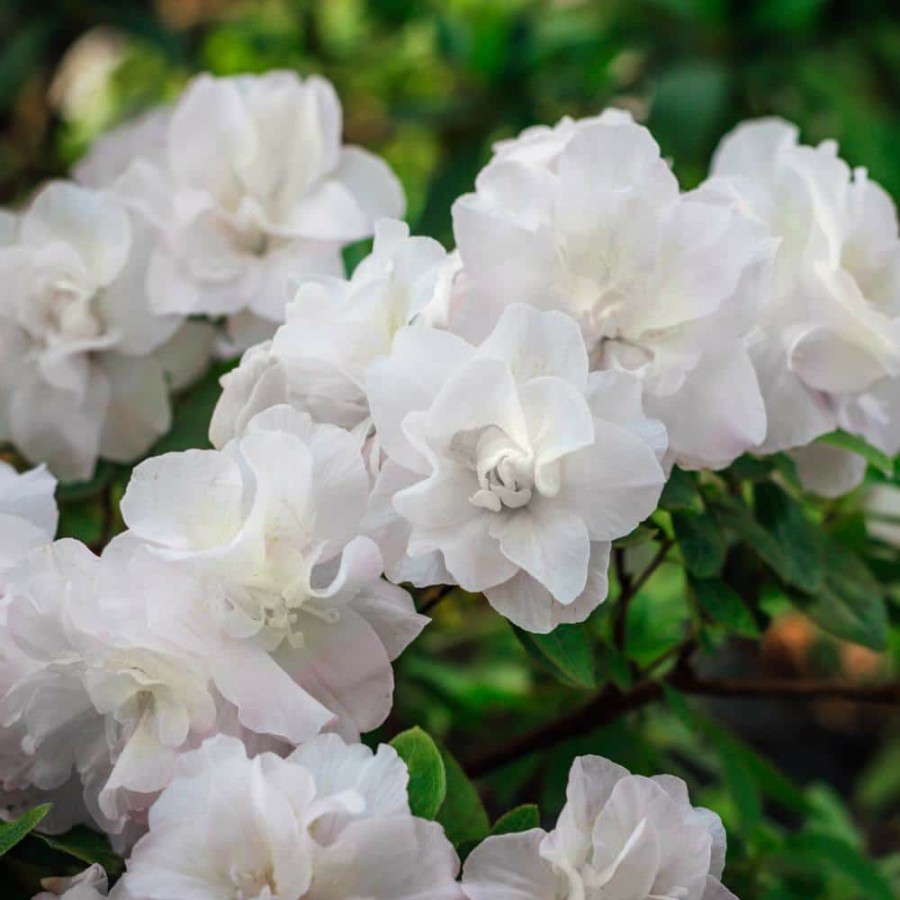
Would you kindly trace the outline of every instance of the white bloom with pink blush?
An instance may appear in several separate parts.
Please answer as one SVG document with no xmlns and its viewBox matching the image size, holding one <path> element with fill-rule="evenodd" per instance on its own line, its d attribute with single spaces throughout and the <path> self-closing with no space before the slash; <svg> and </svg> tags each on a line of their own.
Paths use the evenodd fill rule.
<svg viewBox="0 0 900 900">
<path fill-rule="evenodd" d="M 366 385 L 375 428 L 385 459 L 374 487 L 365 525 L 380 543 L 391 580 L 427 584 L 458 584 L 468 591 L 484 592 L 490 603 L 510 620 L 529 631 L 548 632 L 561 622 L 582 621 L 605 598 L 611 541 L 628 533 L 656 507 L 665 478 L 659 461 L 666 450 L 666 428 L 643 413 L 639 381 L 625 372 L 588 373 L 588 356 L 577 324 L 566 315 L 515 304 L 504 311 L 492 333 L 477 347 L 449 332 L 413 325 L 398 332 L 390 355 L 372 364 Z"/>
</svg>

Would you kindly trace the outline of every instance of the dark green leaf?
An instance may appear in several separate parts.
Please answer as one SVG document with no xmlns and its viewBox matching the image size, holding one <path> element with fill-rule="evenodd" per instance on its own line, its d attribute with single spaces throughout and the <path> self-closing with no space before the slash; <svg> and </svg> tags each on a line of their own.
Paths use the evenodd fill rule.
<svg viewBox="0 0 900 900">
<path fill-rule="evenodd" d="M 640 525 L 627 535 L 614 541 L 612 545 L 616 548 L 633 547 L 642 545 L 654 539 L 659 533 L 659 529 L 646 525 Z"/>
<path fill-rule="evenodd" d="M 869 464 L 878 469 L 888 477 L 893 477 L 894 463 L 890 456 L 871 445 L 859 436 L 840 430 L 820 437 L 817 442 L 836 447 L 863 457 Z"/>
<path fill-rule="evenodd" d="M 491 836 L 523 832 L 540 826 L 540 814 L 537 805 L 527 804 L 518 807 L 506 813 L 495 822 L 490 832 Z"/>
<path fill-rule="evenodd" d="M 675 466 L 672 471 L 663 489 L 659 504 L 661 508 L 668 510 L 702 512 L 704 508 L 703 500 L 692 475 Z"/>
<path fill-rule="evenodd" d="M 409 783 L 408 788 L 410 808 L 414 815 L 430 820 L 434 819 L 445 800 L 447 789 L 447 778 L 441 754 L 431 737 L 419 727 L 414 727 L 396 736 L 390 743 L 407 765 L 409 773 Z"/>
<path fill-rule="evenodd" d="M 876 866 L 851 844 L 832 836 L 810 832 L 806 832 L 788 836 L 784 846 L 785 858 L 793 863 L 804 862 L 812 866 L 823 866 L 847 876 L 858 886 L 866 900 L 894 900 L 895 894 L 891 886 L 878 870 Z"/>
<path fill-rule="evenodd" d="M 769 458 L 762 459 L 749 455 L 744 455 L 732 464 L 728 471 L 739 480 L 752 482 L 768 478 L 776 464 Z"/>
<path fill-rule="evenodd" d="M 0 856 L 4 855 L 36 828 L 41 821 L 50 811 L 52 804 L 44 804 L 27 811 L 14 821 L 0 823 Z"/>
<path fill-rule="evenodd" d="M 490 828 L 489 819 L 476 789 L 452 755 L 441 745 L 440 752 L 444 767 L 446 779 L 446 796 L 435 819 L 443 826 L 448 839 L 458 848 L 461 844 L 479 842 L 487 836 Z"/>
<path fill-rule="evenodd" d="M 703 580 L 691 579 L 690 585 L 702 609 L 711 620 L 743 637 L 754 638 L 759 637 L 759 629 L 750 610 L 738 594 L 723 582 L 717 579 L 709 579 Z"/>
<path fill-rule="evenodd" d="M 632 685 L 633 679 L 631 668 L 628 659 L 625 654 L 612 644 L 608 644 L 602 648 L 601 663 L 606 679 L 613 682 L 621 691 L 628 691 Z"/>
<path fill-rule="evenodd" d="M 826 565 L 824 586 L 813 595 L 794 598 L 795 603 L 822 628 L 838 637 L 878 650 L 887 649 L 888 623 L 885 598 L 879 583 L 856 554 L 834 540 L 821 538 Z"/>
<path fill-rule="evenodd" d="M 691 573 L 699 578 L 708 578 L 718 573 L 724 564 L 727 548 L 719 525 L 713 517 L 707 514 L 697 515 L 674 513 L 672 519 L 676 537 L 687 569 Z"/>
<path fill-rule="evenodd" d="M 765 482 L 754 485 L 754 500 L 757 520 L 790 555 L 794 565 L 805 573 L 803 590 L 816 591 L 821 588 L 824 578 L 824 574 L 821 547 L 816 530 L 806 517 L 802 507 L 781 488 L 772 482 Z"/>
<path fill-rule="evenodd" d="M 557 679 L 568 686 L 585 689 L 593 689 L 596 685 L 595 661 L 588 632 L 584 625 L 578 624 L 558 625 L 550 634 L 533 634 L 514 627 L 515 634 L 530 655 L 545 668 L 552 672 Z"/>
<path fill-rule="evenodd" d="M 110 876 L 118 874 L 124 866 L 124 861 L 113 851 L 104 835 L 83 826 L 78 826 L 62 835 L 52 835 L 36 834 L 35 836 L 52 848 L 66 854 L 87 864 L 99 863 Z"/>
<path fill-rule="evenodd" d="M 820 582 L 820 578 L 812 577 L 791 552 L 790 547 L 782 545 L 777 538 L 755 519 L 749 509 L 742 502 L 730 497 L 719 497 L 716 506 L 716 516 L 722 525 L 732 531 L 753 550 L 763 563 L 770 567 L 783 581 L 802 590 L 813 591 Z"/>
</svg>

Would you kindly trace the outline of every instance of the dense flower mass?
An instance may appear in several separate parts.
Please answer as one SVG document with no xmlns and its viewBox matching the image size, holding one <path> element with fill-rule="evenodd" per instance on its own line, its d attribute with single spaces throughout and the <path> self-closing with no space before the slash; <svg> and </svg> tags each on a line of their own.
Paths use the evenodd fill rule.
<svg viewBox="0 0 900 900">
<path fill-rule="evenodd" d="M 12 441 L 29 461 L 46 463 L 57 476 L 70 481 L 90 477 L 98 457 L 127 463 L 140 455 L 171 426 L 169 391 L 204 365 L 208 344 L 201 332 L 177 338 L 183 317 L 153 313 L 143 285 L 152 244 L 145 228 L 111 195 L 56 181 L 43 188 L 21 215 L 4 214 L 0 222 L 0 277 L 5 285 L 0 308 L 0 434 Z"/>
<path fill-rule="evenodd" d="M 517 305 L 507 308 L 489 336 L 477 348 L 451 333 L 415 325 L 398 332 L 391 354 L 371 366 L 367 386 L 376 432 L 385 458 L 373 491 L 367 523 L 382 545 L 390 578 L 415 584 L 458 583 L 468 591 L 483 591 L 492 605 L 513 622 L 530 631 L 548 632 L 561 622 L 580 622 L 606 597 L 610 541 L 629 532 L 656 507 L 664 477 L 659 461 L 666 449 L 665 427 L 643 414 L 639 383 L 625 372 L 588 373 L 588 357 L 575 322 L 563 314 Z"/>
<path fill-rule="evenodd" d="M 454 206 L 455 231 L 471 296 L 457 306 L 451 327 L 476 340 L 486 335 L 505 306 L 519 302 L 566 312 L 578 322 L 588 349 L 591 370 L 628 372 L 642 381 L 646 411 L 669 429 L 669 460 L 688 468 L 720 468 L 762 440 L 765 434 L 765 413 L 756 377 L 742 340 L 753 324 L 766 279 L 773 244 L 756 225 L 732 209 L 708 202 L 702 193 L 683 194 L 650 133 L 621 111 L 608 111 L 594 119 L 562 122 L 553 129 L 534 129 L 498 147 L 496 155 L 478 177 L 476 193 L 461 197 Z"/>
<path fill-rule="evenodd" d="M 463 884 L 468 900 L 559 900 L 576 897 L 585 900 L 654 900 L 664 898 L 691 900 L 736 900 L 720 882 L 725 860 L 725 833 L 718 816 L 708 810 L 691 806 L 684 781 L 673 776 L 642 777 L 630 774 L 626 769 L 598 756 L 577 757 L 569 774 L 566 803 L 552 832 L 536 829 L 518 834 L 490 837 L 472 852 L 465 865 Z"/>
<path fill-rule="evenodd" d="M 554 828 L 491 836 L 470 852 L 460 884 L 451 828 L 412 815 L 414 773 L 388 745 L 373 751 L 356 742 L 393 718 L 394 662 L 428 622 L 408 590 L 459 586 L 532 635 L 583 622 L 606 599 L 614 540 L 622 602 L 612 619 L 578 630 L 586 646 L 602 632 L 637 686 L 674 655 L 666 653 L 645 670 L 627 655 L 629 564 L 622 544 L 655 541 L 661 548 L 646 577 L 677 542 L 691 578 L 726 577 L 726 542 L 689 515 L 721 498 L 755 516 L 731 476 L 676 473 L 695 491 L 638 529 L 655 512 L 671 469 L 720 470 L 742 456 L 791 452 L 806 486 L 834 497 L 859 483 L 865 460 L 846 451 L 853 432 L 890 457 L 900 451 L 900 246 L 895 205 L 860 169 L 852 173 L 831 143 L 802 147 L 793 126 L 773 119 L 742 125 L 722 142 L 704 185 L 684 193 L 649 131 L 620 110 L 532 129 L 499 144 L 474 186 L 452 209 L 458 251 L 409 232 L 400 185 L 384 161 L 342 143 L 341 107 L 329 82 L 277 71 L 268 75 L 194 79 L 178 100 L 102 138 L 68 181 L 46 184 L 20 213 L 0 216 L 0 439 L 5 461 L 0 461 L 0 795 L 4 818 L 47 800 L 54 806 L 39 827 L 53 835 L 80 823 L 103 831 L 128 859 L 126 874 L 113 886 L 97 865 L 72 878 L 48 879 L 39 900 L 202 900 L 734 900 L 722 883 L 726 838 L 717 815 L 691 805 L 684 782 L 672 776 L 640 777 L 605 759 L 581 756 L 571 768 L 566 804 Z M 57 539 L 56 480 L 88 480 L 98 459 L 134 463 L 171 427 L 170 395 L 203 373 L 224 323 L 220 352 L 246 351 L 223 377 L 205 448 L 144 458 L 129 474 L 109 465 L 82 491 L 103 490 L 106 520 L 102 539 Z M 860 496 L 870 532 L 884 543 L 898 543 L 897 489 L 884 483 Z M 372 252 L 345 278 L 342 249 L 373 236 Z M 451 816 L 459 766 L 433 779 Z M 447 765 L 446 749 L 429 744 L 431 765 Z M 583 669 L 572 681 L 593 683 L 592 654 Z M 535 654 L 552 643 L 519 633 Z M 767 472 L 768 462 L 743 459 L 744 469 Z"/>
<path fill-rule="evenodd" d="M 839 428 L 858 434 L 893 457 L 900 449 L 900 245 L 895 204 L 862 168 L 853 171 L 838 157 L 835 142 L 827 141 L 816 147 L 799 145 L 796 127 L 775 119 L 744 123 L 724 139 L 714 158 L 707 190 L 745 213 L 779 241 L 773 275 L 748 343 L 766 403 L 768 427 L 760 452 L 797 448 L 799 469 L 811 488 L 831 496 L 846 492 L 861 480 L 865 464 L 860 458 L 828 448 L 808 446 L 815 438 Z"/>
<path fill-rule="evenodd" d="M 87 179 L 97 181 L 105 166 L 117 192 L 159 229 L 160 236 L 149 261 L 148 291 L 153 308 L 162 313 L 228 315 L 233 339 L 246 345 L 254 335 L 269 333 L 284 319 L 284 304 L 291 281 L 312 274 L 340 275 L 343 270 L 340 251 L 346 244 L 370 236 L 377 217 L 402 215 L 405 200 L 399 183 L 384 161 L 362 149 L 341 145 L 342 111 L 332 84 L 316 76 L 303 81 L 293 72 L 271 72 L 264 75 L 227 78 L 196 77 L 173 108 L 135 126 L 86 166 Z M 125 142 L 135 147 L 133 162 L 123 168 L 121 159 Z"/>
</svg>

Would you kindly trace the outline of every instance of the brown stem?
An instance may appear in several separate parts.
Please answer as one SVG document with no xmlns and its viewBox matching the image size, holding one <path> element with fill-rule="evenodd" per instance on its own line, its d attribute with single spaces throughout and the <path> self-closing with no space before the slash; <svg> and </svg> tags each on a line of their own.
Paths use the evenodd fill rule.
<svg viewBox="0 0 900 900">
<path fill-rule="evenodd" d="M 419 614 L 428 614 L 443 600 L 457 589 L 457 585 L 443 585 L 424 591 L 421 596 L 422 602 L 418 610 Z"/>
<path fill-rule="evenodd" d="M 610 723 L 623 715 L 663 698 L 663 681 L 643 681 L 624 694 L 613 686 L 607 686 L 588 704 L 558 719 L 516 737 L 500 747 L 474 758 L 466 768 L 471 777 L 482 776 L 529 753 L 545 750 L 564 740 L 578 736 Z M 679 665 L 664 682 L 688 694 L 742 698 L 799 699 L 808 700 L 820 698 L 841 699 L 855 702 L 900 705 L 900 682 L 877 685 L 858 685 L 830 680 L 728 679 L 700 679 L 685 665 Z"/>
</svg>

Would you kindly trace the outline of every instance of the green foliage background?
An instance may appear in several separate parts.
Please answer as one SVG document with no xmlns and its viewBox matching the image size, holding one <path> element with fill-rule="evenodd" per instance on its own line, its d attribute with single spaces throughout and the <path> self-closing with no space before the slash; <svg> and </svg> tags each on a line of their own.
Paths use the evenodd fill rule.
<svg viewBox="0 0 900 900">
<path fill-rule="evenodd" d="M 573 755 L 600 752 L 640 773 L 675 772 L 689 780 L 694 800 L 721 813 L 731 837 L 726 882 L 743 900 L 868 900 L 900 896 L 900 737 L 896 703 L 860 704 L 845 699 L 689 698 L 678 689 L 678 653 L 696 647 L 699 670 L 720 676 L 890 680 L 900 660 L 900 565 L 896 552 L 867 540 L 857 496 L 826 505 L 801 497 L 786 460 L 771 466 L 744 459 L 725 478 L 676 476 L 654 521 L 617 553 L 627 589 L 661 546 L 673 548 L 667 560 L 635 594 L 623 623 L 613 601 L 600 608 L 584 629 L 562 629 L 548 642 L 518 636 L 479 599 L 455 591 L 434 607 L 435 622 L 398 664 L 395 714 L 373 741 L 419 724 L 473 773 L 491 822 L 514 807 L 537 803 L 545 826 L 555 820 Z M 850 163 L 862 166 L 900 198 L 900 14 L 892 0 L 424 0 L 81 0 L 0 0 L 0 202 L 18 202 L 43 178 L 64 174 L 98 132 L 151 105 L 172 99 L 199 69 L 225 75 L 284 67 L 333 79 L 344 103 L 346 138 L 386 155 L 406 186 L 412 229 L 450 243 L 450 203 L 471 186 L 493 143 L 532 124 L 593 113 L 610 103 L 629 108 L 650 126 L 686 188 L 702 180 L 717 139 L 743 118 L 776 113 L 798 122 L 807 141 L 836 138 Z M 62 531 L 99 547 L 119 525 L 113 513 L 128 471 L 104 464 L 92 482 L 64 489 Z M 1 861 L 2 897 L 29 896 L 39 875 L 73 870 L 99 851 L 81 834 L 67 852 L 28 836 Z M 159 450 L 201 446 L 217 390 L 214 373 L 179 401 L 175 427 Z M 461 851 L 488 823 L 461 799 L 465 780 L 444 751 L 430 744 L 433 760 L 445 756 L 444 791 L 433 814 L 458 826 Z M 581 725 L 502 765 L 490 765 L 492 749 L 580 709 Z M 650 682 L 653 695 L 625 715 L 623 701 Z M 532 823 L 536 810 L 522 806 L 499 826 Z M 113 61 L 92 48 L 98 32 Z M 896 477 L 871 469 L 870 481 Z M 657 689 L 663 674 L 677 689 Z M 782 618 L 798 608 L 810 619 Z M 404 739 L 418 753 L 418 732 Z"/>
</svg>

